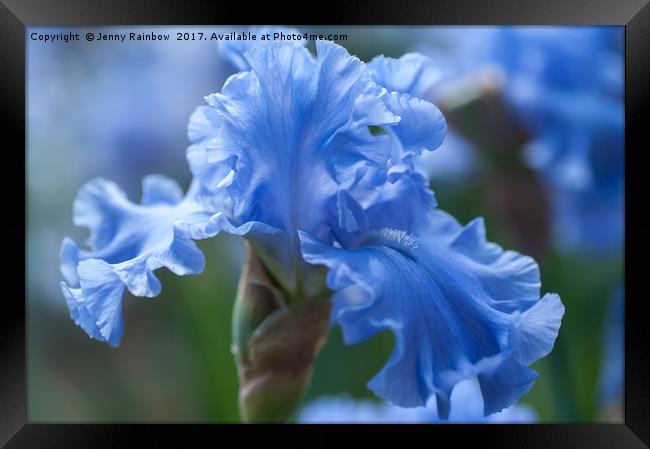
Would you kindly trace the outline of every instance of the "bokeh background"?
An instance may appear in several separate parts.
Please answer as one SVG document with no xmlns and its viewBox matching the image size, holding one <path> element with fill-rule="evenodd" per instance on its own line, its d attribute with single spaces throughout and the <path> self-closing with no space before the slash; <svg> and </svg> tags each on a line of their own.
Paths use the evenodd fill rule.
<svg viewBox="0 0 650 449">
<path fill-rule="evenodd" d="M 206 94 L 219 91 L 225 79 L 236 70 L 219 55 L 217 41 L 87 42 L 82 38 L 87 31 L 168 33 L 200 31 L 210 33 L 224 28 L 110 28 L 87 29 L 31 28 L 27 34 L 28 296 L 28 420 L 34 422 L 238 422 L 236 369 L 230 350 L 232 309 L 242 257 L 241 240 L 225 235 L 198 243 L 206 256 L 206 271 L 199 276 L 177 277 L 162 269 L 163 294 L 151 300 L 127 296 L 124 305 L 126 332 L 118 350 L 92 340 L 70 319 L 59 285 L 58 248 L 65 235 L 83 242 L 87 232 L 72 225 L 72 204 L 79 186 L 97 176 L 115 180 L 133 200 L 141 196 L 140 178 L 151 173 L 166 174 L 187 188 L 192 177 L 185 159 L 187 119 Z M 567 311 L 553 352 L 533 366 L 541 376 L 521 402 L 533 408 L 540 422 L 622 422 L 623 403 L 623 28 L 359 27 L 299 27 L 300 31 L 347 34 L 347 40 L 337 42 L 366 62 L 380 54 L 396 57 L 413 50 L 430 55 L 439 69 L 439 82 L 429 96 L 446 113 L 451 131 L 443 147 L 420 160 L 420 167 L 429 177 L 440 206 L 464 223 L 480 215 L 485 217 L 489 239 L 503 246 L 533 255 L 541 266 L 543 291 L 559 292 Z M 365 384 L 387 359 L 394 341 L 387 332 L 357 346 L 345 347 L 338 328 L 334 328 L 318 360 L 305 403 L 323 396 L 340 395 L 373 399 Z M 43 33 L 79 32 L 83 41 L 47 43 L 28 39 L 32 31 Z"/>
</svg>

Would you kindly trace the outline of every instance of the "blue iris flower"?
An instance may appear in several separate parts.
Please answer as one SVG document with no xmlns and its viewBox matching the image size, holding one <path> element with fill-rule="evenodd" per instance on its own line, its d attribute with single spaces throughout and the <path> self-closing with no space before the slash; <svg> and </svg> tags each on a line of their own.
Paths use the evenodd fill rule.
<svg viewBox="0 0 650 449">
<path fill-rule="evenodd" d="M 477 383 L 469 380 L 460 383 L 455 387 L 452 396 L 453 408 L 448 420 L 441 420 L 438 416 L 434 404 L 430 407 L 404 408 L 385 403 L 368 400 L 356 400 L 346 396 L 335 396 L 319 398 L 307 404 L 302 410 L 298 418 L 298 422 L 303 423 L 407 423 L 418 424 L 457 423 L 537 423 L 537 414 L 528 406 L 516 404 L 500 412 L 485 417 L 483 414 L 481 392 Z"/>
<path fill-rule="evenodd" d="M 61 284 L 73 318 L 91 336 L 117 346 L 123 330 L 121 303 L 125 288 L 137 296 L 156 296 L 161 287 L 153 272 L 163 266 L 180 275 L 201 273 L 204 259 L 193 241 L 226 232 L 246 237 L 288 294 L 304 301 L 321 289 L 323 265 L 329 269 L 326 284 L 334 292 L 332 321 L 342 326 L 347 344 L 355 344 L 388 329 L 395 335 L 395 349 L 385 366 L 368 384 L 377 395 L 398 406 L 418 407 L 435 397 L 441 419 L 449 417 L 451 392 L 458 383 L 478 376 L 486 415 L 507 408 L 531 388 L 538 374 L 527 366 L 547 354 L 553 346 L 564 310 L 557 294 L 540 295 L 539 269 L 532 259 L 488 243 L 481 218 L 464 227 L 436 207 L 434 195 L 412 161 L 424 151 L 439 147 L 447 131 L 443 115 L 433 104 L 418 97 L 431 78 L 426 59 L 412 53 L 398 60 L 380 57 L 366 65 L 333 42 L 316 41 L 316 58 L 304 46 L 276 43 L 250 48 L 244 52 L 245 70 L 230 77 L 220 92 L 205 97 L 208 105 L 199 107 L 190 118 L 188 159 L 194 180 L 185 196 L 174 182 L 161 177 L 145 178 L 141 205 L 132 204 L 114 184 L 99 179 L 83 187 L 75 204 L 75 223 L 91 229 L 88 252 L 66 239 L 61 248 L 62 269 L 66 282 Z"/>
</svg>

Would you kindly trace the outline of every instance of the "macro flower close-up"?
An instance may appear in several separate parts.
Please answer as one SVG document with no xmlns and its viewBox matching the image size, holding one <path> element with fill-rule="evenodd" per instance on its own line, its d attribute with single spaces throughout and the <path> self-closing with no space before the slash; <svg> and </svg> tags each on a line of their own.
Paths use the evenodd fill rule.
<svg viewBox="0 0 650 449">
<path fill-rule="evenodd" d="M 200 58 L 215 58 L 220 72 L 230 74 L 221 84 L 205 77 L 206 90 L 186 112 L 186 122 L 168 125 L 184 129 L 186 166 L 144 175 L 139 189 L 112 181 L 110 170 L 85 180 L 70 203 L 73 226 L 66 227 L 59 250 L 60 294 L 43 308 L 60 315 L 62 304 L 77 327 L 47 344 L 86 345 L 78 352 L 101 361 L 97 368 L 70 357 L 79 374 L 104 366 L 107 382 L 118 385 L 152 417 L 161 416 L 154 405 L 164 390 L 179 398 L 179 416 L 207 421 L 262 422 L 542 422 L 560 419 L 594 420 L 596 395 L 574 400 L 567 393 L 566 359 L 594 337 L 570 326 L 570 341 L 557 349 L 573 310 L 604 310 L 604 299 L 582 300 L 591 293 L 581 256 L 566 252 L 592 244 L 611 250 L 620 244 L 617 217 L 604 224 L 598 218 L 600 209 L 622 207 L 622 155 L 613 154 L 622 139 L 620 81 L 613 70 L 590 84 L 580 82 L 591 58 L 573 65 L 572 50 L 549 30 L 495 30 L 489 39 L 463 45 L 463 52 L 445 54 L 442 49 L 451 32 L 411 30 L 400 47 L 371 44 L 384 28 L 351 30 L 347 41 L 317 38 L 312 28 L 253 27 L 224 30 L 223 34 L 251 33 L 261 37 L 214 43 Z M 574 34 L 610 65 L 618 62 L 606 31 L 554 30 Z M 131 392 L 123 379 L 162 370 L 159 388 Z M 64 369 L 54 368 L 53 382 L 33 379 L 43 392 L 60 382 L 69 390 L 91 388 L 92 383 L 74 383 Z M 484 65 L 501 67 L 500 83 L 486 89 Z M 602 282 L 617 283 L 615 260 L 603 268 Z M 89 400 L 78 395 L 80 407 L 100 420 Z M 599 375 L 595 369 L 582 388 L 587 396 Z M 562 273 L 576 266 L 576 279 L 564 283 Z M 95 398 L 109 412 L 112 399 L 101 395 Z M 588 345 L 586 354 L 595 366 L 599 356 Z M 368 35 L 355 47 L 354 35 Z M 489 44 L 491 53 L 474 50 Z"/>
</svg>

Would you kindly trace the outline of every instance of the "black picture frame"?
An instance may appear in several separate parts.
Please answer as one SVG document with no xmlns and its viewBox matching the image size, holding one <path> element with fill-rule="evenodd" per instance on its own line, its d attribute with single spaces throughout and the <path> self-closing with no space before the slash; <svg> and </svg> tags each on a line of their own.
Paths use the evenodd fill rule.
<svg viewBox="0 0 650 449">
<path fill-rule="evenodd" d="M 13 448 L 133 447 L 136 438 L 147 442 L 147 446 L 176 442 L 182 447 L 193 446 L 202 441 L 212 441 L 211 445 L 226 445 L 235 432 L 240 437 L 272 438 L 276 441 L 338 442 L 342 432 L 385 440 L 405 441 L 402 435 L 408 432 L 410 442 L 419 439 L 436 444 L 442 438 L 461 443 L 471 440 L 499 448 L 650 448 L 650 343 L 646 336 L 644 304 L 647 300 L 642 289 L 646 266 L 643 261 L 649 249 L 650 220 L 645 217 L 644 153 L 649 140 L 647 120 L 650 116 L 648 96 L 650 65 L 650 7 L 647 0 L 574 0 L 570 2 L 554 0 L 452 0 L 425 2 L 414 0 L 382 1 L 371 4 L 361 1 L 305 3 L 299 10 L 277 2 L 252 6 L 243 2 L 201 1 L 138 1 L 118 0 L 88 1 L 2 0 L 0 6 L 0 69 L 3 73 L 0 94 L 4 172 L 0 179 L 4 199 L 0 229 L 3 238 L 4 286 L 3 310 L 0 314 L 0 445 Z M 22 232 L 27 240 L 26 202 L 25 137 L 25 60 L 26 27 L 39 25 L 68 26 L 191 24 L 195 25 L 248 24 L 252 23 L 301 24 L 407 24 L 546 25 L 605 24 L 624 25 L 626 30 L 625 96 L 626 118 L 626 226 L 625 265 L 626 311 L 625 344 L 625 424 L 607 424 L 385 426 L 258 426 L 253 432 L 249 426 L 201 425 L 47 425 L 27 423 L 25 367 L 26 356 L 25 309 L 26 291 L 25 268 L 26 242 L 17 238 Z M 25 189 L 21 199 L 20 186 Z"/>
</svg>

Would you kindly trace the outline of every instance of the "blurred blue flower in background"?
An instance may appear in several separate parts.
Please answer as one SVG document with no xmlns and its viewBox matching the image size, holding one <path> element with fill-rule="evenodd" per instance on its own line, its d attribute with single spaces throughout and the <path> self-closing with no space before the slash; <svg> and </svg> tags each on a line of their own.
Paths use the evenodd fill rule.
<svg viewBox="0 0 650 449">
<path fill-rule="evenodd" d="M 397 60 L 381 57 L 365 64 L 331 41 L 316 41 L 316 58 L 303 46 L 277 43 L 243 48 L 246 71 L 231 76 L 220 91 L 205 98 L 209 106 L 199 107 L 190 117 L 188 158 L 194 179 L 186 194 L 171 180 L 158 176 L 144 178 L 141 205 L 132 204 L 114 183 L 94 180 L 81 189 L 74 206 L 75 223 L 91 229 L 87 252 L 67 238 L 61 248 L 61 269 L 66 281 L 61 285 L 73 319 L 91 336 L 117 346 L 123 331 L 121 304 L 125 288 L 137 296 L 157 296 L 161 285 L 152 272 L 164 266 L 179 276 L 203 271 L 203 257 L 193 241 L 225 232 L 246 237 L 287 292 L 299 301 L 322 293 L 322 271 L 317 265 L 328 266 L 327 285 L 334 293 L 332 320 L 342 326 L 346 343 L 355 344 L 386 330 L 392 331 L 397 341 L 388 363 L 367 385 L 381 398 L 403 407 L 424 406 L 435 395 L 439 418 L 449 418 L 452 389 L 461 382 L 478 376 L 486 415 L 509 407 L 531 388 L 538 374 L 528 366 L 551 351 L 565 310 L 557 294 L 540 295 L 539 268 L 532 259 L 487 242 L 482 218 L 463 226 L 436 207 L 435 198 L 413 160 L 424 151 L 440 147 L 447 129 L 443 115 L 433 104 L 419 97 L 438 75 L 428 70 L 429 60 L 411 53 Z"/>
<path fill-rule="evenodd" d="M 427 46 L 431 33 L 423 33 L 416 47 L 440 61 L 443 69 L 437 88 L 444 89 L 445 83 L 490 70 L 499 80 L 506 100 L 518 122 L 532 136 L 525 149 L 525 159 L 538 173 L 551 200 L 555 235 L 560 246 L 569 249 L 600 250 L 618 250 L 622 245 L 624 230 L 624 145 L 623 62 L 624 36 L 622 27 L 465 27 L 432 31 L 454 43 L 454 52 Z"/>
<path fill-rule="evenodd" d="M 140 177 L 151 172 L 160 172 L 188 179 L 188 174 L 183 162 L 183 153 L 179 149 L 186 145 L 185 124 L 188 115 L 193 110 L 196 96 L 202 94 L 207 86 L 222 83 L 226 76 L 226 65 L 215 56 L 217 45 L 208 41 L 198 41 L 190 45 L 175 39 L 155 43 L 127 41 L 117 46 L 109 42 L 81 42 L 71 47 L 62 43 L 44 46 L 28 39 L 31 69 L 29 81 L 34 90 L 38 85 L 39 97 L 29 96 L 28 112 L 34 131 L 34 139 L 46 134 L 54 140 L 48 145 L 34 145 L 35 150 L 59 145 L 76 159 L 82 158 L 84 173 L 71 172 L 76 183 L 90 172 L 110 177 L 129 187 L 138 187 Z M 139 31 L 139 28 L 111 28 L 110 32 L 115 33 Z M 172 36 L 183 28 L 166 30 Z M 61 29 L 44 29 L 43 31 L 55 34 Z M 49 108 L 38 107 L 44 101 Z M 186 70 L 190 63 L 194 70 Z M 72 101 L 76 108 L 68 107 Z"/>
<path fill-rule="evenodd" d="M 528 406 L 516 404 L 500 412 L 484 417 L 483 408 L 479 385 L 475 381 L 468 380 L 459 383 L 454 389 L 451 396 L 452 410 L 448 420 L 440 420 L 433 404 L 429 407 L 405 408 L 369 400 L 356 400 L 345 396 L 321 397 L 307 404 L 302 410 L 298 418 L 299 423 L 399 423 L 428 424 L 447 423 L 537 423 L 536 413 Z"/>
<path fill-rule="evenodd" d="M 528 160 L 540 173 L 552 196 L 556 220 L 556 232 L 563 246 L 606 250 L 620 248 L 623 240 L 624 171 L 623 30 L 616 27 L 525 29 L 506 29 L 499 35 L 494 53 L 507 72 L 506 94 L 517 111 L 518 115 L 535 137 L 528 147 Z"/>
</svg>

